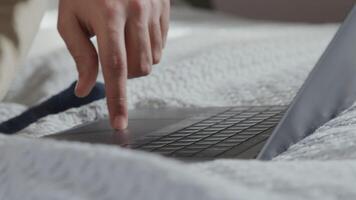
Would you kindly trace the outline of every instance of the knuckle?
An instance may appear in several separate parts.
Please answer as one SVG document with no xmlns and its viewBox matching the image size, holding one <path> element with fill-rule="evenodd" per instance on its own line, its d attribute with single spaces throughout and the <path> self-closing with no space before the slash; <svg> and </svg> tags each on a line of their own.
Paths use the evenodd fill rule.
<svg viewBox="0 0 356 200">
<path fill-rule="evenodd" d="M 97 65 L 98 67 L 98 60 L 96 57 L 92 56 L 73 56 L 75 63 L 76 64 L 79 77 L 79 78 L 88 77 L 96 77 L 97 69 L 98 71 Z M 93 73 L 94 72 L 96 73 Z"/>
<path fill-rule="evenodd" d="M 120 3 L 120 1 L 110 0 L 100 0 L 98 1 L 102 10 L 102 14 L 103 14 L 105 19 L 115 19 L 118 15 L 122 13 L 122 7 Z"/>
<path fill-rule="evenodd" d="M 130 5 L 131 11 L 135 13 L 136 14 L 138 14 L 143 13 L 146 9 L 147 5 L 147 1 L 143 0 L 131 0 L 130 3 Z"/>
<path fill-rule="evenodd" d="M 125 96 L 121 95 L 117 94 L 119 93 L 112 92 L 108 92 L 106 96 L 106 97 L 108 101 L 112 101 L 116 103 L 118 106 L 123 107 L 124 107 L 126 103 L 126 99 L 127 100 Z"/>
<path fill-rule="evenodd" d="M 170 0 L 163 0 L 162 3 L 163 8 L 165 9 L 169 9 L 170 7 Z"/>
<path fill-rule="evenodd" d="M 60 36 L 64 37 L 65 35 L 65 26 L 62 20 L 59 19 L 57 25 L 57 30 L 60 35 Z"/>
<path fill-rule="evenodd" d="M 71 22 L 71 16 L 65 13 L 64 14 L 60 14 L 58 17 L 57 24 L 57 30 L 61 37 L 66 37 L 68 30 L 69 32 L 68 28 L 68 24 L 71 24 L 68 22 Z"/>
<path fill-rule="evenodd" d="M 95 64 L 95 67 L 98 63 L 98 59 L 96 55 L 91 55 L 87 54 L 89 55 L 78 54 L 74 54 L 73 57 L 74 60 L 77 65 L 84 65 L 90 67 L 94 66 Z"/>
<path fill-rule="evenodd" d="M 115 73 L 115 76 L 123 76 L 126 72 L 126 66 L 124 62 L 116 56 L 108 56 L 103 60 L 105 60 L 103 65 L 109 69 L 113 74 L 114 75 Z"/>
<path fill-rule="evenodd" d="M 107 7 L 107 6 L 103 9 L 105 9 L 105 15 L 106 19 L 115 19 L 118 14 L 119 13 L 118 8 L 114 7 Z"/>
<path fill-rule="evenodd" d="M 149 7 L 153 10 L 152 11 L 159 11 L 159 9 L 162 3 L 159 1 L 149 1 L 149 5 L 148 3 Z M 156 12 L 158 13 L 160 12 Z"/>
<path fill-rule="evenodd" d="M 117 77 L 121 77 L 125 74 L 124 72 L 124 68 L 122 68 L 117 66 L 113 66 L 109 69 L 112 69 L 110 70 L 112 74 L 110 75 L 113 76 Z"/>
</svg>

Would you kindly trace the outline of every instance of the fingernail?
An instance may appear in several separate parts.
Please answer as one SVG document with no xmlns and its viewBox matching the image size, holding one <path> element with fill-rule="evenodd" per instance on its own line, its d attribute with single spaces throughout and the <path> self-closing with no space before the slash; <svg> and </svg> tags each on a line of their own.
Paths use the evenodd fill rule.
<svg viewBox="0 0 356 200">
<path fill-rule="evenodd" d="M 81 98 L 82 96 L 82 94 L 81 96 L 79 91 L 78 93 L 79 81 L 77 81 L 75 86 L 74 93 L 76 96 L 76 97 Z"/>
<path fill-rule="evenodd" d="M 114 124 L 115 125 L 113 125 L 115 129 L 122 130 L 126 129 L 128 125 L 127 119 L 125 117 L 121 116 L 117 116 L 116 118 L 115 116 Z"/>
<path fill-rule="evenodd" d="M 77 82 L 75 88 L 74 92 L 76 96 L 76 97 L 81 98 L 83 98 L 89 95 L 90 91 L 83 91 L 83 89 L 79 87 L 79 82 Z"/>
</svg>

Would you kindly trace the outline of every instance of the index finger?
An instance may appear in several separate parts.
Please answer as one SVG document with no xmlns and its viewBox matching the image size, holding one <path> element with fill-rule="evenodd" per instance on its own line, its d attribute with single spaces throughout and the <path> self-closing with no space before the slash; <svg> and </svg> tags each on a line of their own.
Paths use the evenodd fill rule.
<svg viewBox="0 0 356 200">
<path fill-rule="evenodd" d="M 108 26 L 101 29 L 102 31 L 97 34 L 97 38 L 98 44 L 100 61 L 102 66 L 103 74 L 105 82 L 105 86 L 108 108 L 110 117 L 110 121 L 113 128 L 118 129 L 126 129 L 128 121 L 127 104 L 126 90 L 127 70 L 127 59 L 126 55 L 124 23 L 114 23 L 113 27 Z"/>
</svg>

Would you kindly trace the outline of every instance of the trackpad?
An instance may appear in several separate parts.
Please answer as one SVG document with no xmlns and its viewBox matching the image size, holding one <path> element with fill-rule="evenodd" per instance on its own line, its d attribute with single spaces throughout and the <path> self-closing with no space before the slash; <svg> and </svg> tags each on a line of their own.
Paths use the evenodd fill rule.
<svg viewBox="0 0 356 200">
<path fill-rule="evenodd" d="M 194 109 L 188 108 L 190 109 L 163 109 L 141 110 L 131 110 L 130 113 L 129 126 L 127 130 L 123 131 L 114 131 L 111 127 L 108 119 L 103 119 L 73 128 L 67 131 L 45 137 L 46 138 L 51 138 L 59 140 L 76 141 L 98 144 L 108 144 L 126 146 L 129 144 L 136 144 L 142 142 L 141 140 L 147 141 L 156 138 L 189 125 L 197 121 L 204 119 L 208 116 L 224 111 L 227 108 L 212 108 Z"/>
<path fill-rule="evenodd" d="M 105 144 L 125 146 L 136 143 L 136 140 L 145 138 L 144 136 L 149 133 L 177 123 L 182 120 L 176 119 L 169 119 L 165 120 L 159 119 L 135 119 L 129 120 L 129 126 L 127 130 L 119 131 L 113 130 L 110 125 L 109 120 L 105 119 L 83 126 L 79 127 L 60 133 L 53 135 L 45 137 L 59 140 L 74 141 L 96 144 Z"/>
</svg>

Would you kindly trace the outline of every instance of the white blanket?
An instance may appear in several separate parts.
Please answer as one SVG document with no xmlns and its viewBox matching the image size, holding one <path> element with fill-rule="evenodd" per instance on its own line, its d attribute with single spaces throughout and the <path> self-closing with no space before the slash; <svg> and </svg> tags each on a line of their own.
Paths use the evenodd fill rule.
<svg viewBox="0 0 356 200">
<path fill-rule="evenodd" d="M 350 109 L 315 132 L 316 133 L 295 145 L 271 162 L 224 160 L 195 164 L 184 164 L 154 155 L 102 145 L 58 142 L 34 139 L 26 139 L 21 136 L 0 137 L 0 199 L 210 199 L 355 199 L 356 195 L 354 184 L 356 180 L 356 152 L 355 109 Z M 173 14 L 172 32 L 162 63 L 154 68 L 152 76 L 128 81 L 129 108 L 156 107 L 196 107 L 211 106 L 287 104 L 291 99 L 331 38 L 338 25 L 321 25 L 285 24 L 249 21 L 189 10 L 175 10 Z M 0 105 L 0 122 L 21 112 L 29 106 L 61 90 L 71 83 L 76 77 L 72 60 L 65 50 L 61 49 L 45 57 L 29 61 L 25 66 L 25 70 L 17 79 L 6 101 Z M 102 100 L 83 107 L 47 117 L 32 125 L 19 134 L 34 137 L 50 134 L 90 121 L 107 116 L 105 101 Z"/>
</svg>

